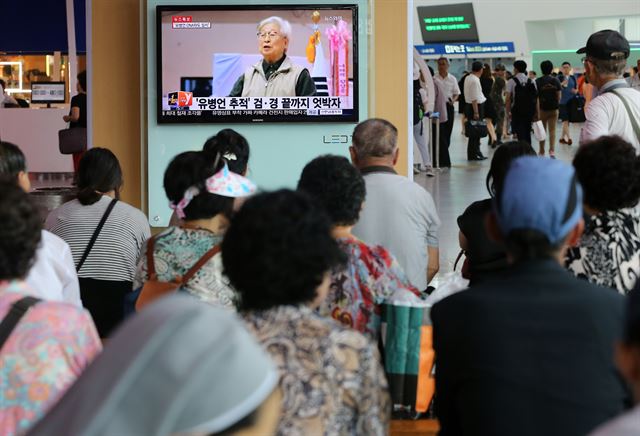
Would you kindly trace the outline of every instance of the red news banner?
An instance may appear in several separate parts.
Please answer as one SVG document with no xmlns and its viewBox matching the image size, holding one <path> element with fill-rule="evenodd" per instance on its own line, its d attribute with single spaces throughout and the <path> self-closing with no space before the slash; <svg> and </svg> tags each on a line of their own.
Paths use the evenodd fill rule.
<svg viewBox="0 0 640 436">
<path fill-rule="evenodd" d="M 172 29 L 207 29 L 211 28 L 211 22 L 194 22 L 192 16 L 172 16 Z"/>
</svg>

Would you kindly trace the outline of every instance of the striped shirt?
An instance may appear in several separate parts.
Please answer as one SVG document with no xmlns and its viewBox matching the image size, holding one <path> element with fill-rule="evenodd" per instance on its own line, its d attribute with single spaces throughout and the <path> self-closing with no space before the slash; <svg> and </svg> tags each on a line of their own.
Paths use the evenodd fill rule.
<svg viewBox="0 0 640 436">
<path fill-rule="evenodd" d="M 91 278 L 101 280 L 126 281 L 133 281 L 135 275 L 136 265 L 141 246 L 150 235 L 150 229 L 146 216 L 139 210 L 123 202 L 118 201 L 105 223 L 90 253 L 78 274 L 82 278 Z M 112 199 L 104 195 L 99 201 L 91 205 L 84 206 L 76 199 L 66 203 L 51 212 L 47 218 L 45 226 L 48 230 L 60 237 L 70 246 L 75 266 L 79 262 L 89 242 L 105 211 Z"/>
</svg>

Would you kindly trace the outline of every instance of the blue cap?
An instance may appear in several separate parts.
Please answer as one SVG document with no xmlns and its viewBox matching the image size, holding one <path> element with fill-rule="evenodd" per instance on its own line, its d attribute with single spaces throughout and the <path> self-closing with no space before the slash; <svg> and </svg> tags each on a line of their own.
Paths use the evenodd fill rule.
<svg viewBox="0 0 640 436">
<path fill-rule="evenodd" d="M 535 230 L 544 233 L 552 244 L 560 242 L 579 221 L 582 216 L 582 189 L 577 180 L 573 167 L 558 160 L 528 156 L 524 156 L 513 161 L 507 173 L 502 190 L 494 205 L 495 210 L 502 233 L 506 236 L 513 230 Z"/>
</svg>

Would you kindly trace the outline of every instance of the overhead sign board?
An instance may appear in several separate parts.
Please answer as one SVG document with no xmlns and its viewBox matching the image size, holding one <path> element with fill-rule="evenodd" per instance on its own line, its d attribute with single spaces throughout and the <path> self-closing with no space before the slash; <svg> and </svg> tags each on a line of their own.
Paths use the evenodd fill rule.
<svg viewBox="0 0 640 436">
<path fill-rule="evenodd" d="M 439 55 L 464 55 L 471 56 L 489 54 L 510 54 L 515 53 L 515 47 L 513 42 L 491 42 L 489 43 L 462 43 L 440 44 L 433 44 L 419 45 L 415 46 L 416 50 L 422 55 L 426 56 Z"/>
</svg>

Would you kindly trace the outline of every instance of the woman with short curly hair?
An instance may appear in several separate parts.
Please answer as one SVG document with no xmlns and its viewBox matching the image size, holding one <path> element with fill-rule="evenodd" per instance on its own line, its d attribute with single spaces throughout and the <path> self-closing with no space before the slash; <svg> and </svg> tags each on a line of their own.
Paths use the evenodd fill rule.
<svg viewBox="0 0 640 436">
<path fill-rule="evenodd" d="M 327 295 L 331 268 L 344 262 L 345 256 L 331 235 L 331 224 L 326 214 L 303 193 L 284 190 L 258 195 L 249 199 L 234 217 L 222 243 L 222 259 L 225 273 L 240 296 L 239 310 L 243 315 L 247 327 L 269 353 L 278 367 L 283 395 L 283 410 L 277 434 L 282 435 L 379 435 L 388 434 L 390 406 L 386 380 L 375 345 L 356 331 L 341 326 L 332 320 L 321 316 L 314 311 Z"/>
<path fill-rule="evenodd" d="M 576 170 L 577 177 L 584 190 L 584 210 L 589 215 L 579 246 L 569 250 L 565 261 L 567 268 L 577 276 L 598 284 L 615 289 L 622 294 L 626 294 L 633 289 L 640 275 L 640 211 L 637 204 L 640 199 L 640 157 L 636 156 L 635 148 L 619 136 L 604 136 L 581 147 L 576 154 L 573 164 Z"/>
<path fill-rule="evenodd" d="M 420 293 L 408 280 L 404 271 L 396 259 L 386 248 L 379 245 L 369 245 L 354 236 L 351 231 L 358 221 L 361 209 L 365 201 L 366 191 L 365 182 L 359 171 L 345 157 L 326 155 L 315 158 L 304 167 L 298 185 L 298 189 L 310 195 L 328 214 L 332 222 L 332 234 L 348 258 L 346 267 L 333 268 L 329 294 L 319 308 L 321 314 L 335 319 L 347 327 L 354 328 L 375 341 L 380 335 L 382 303 L 397 292 L 399 295 L 410 293 L 419 297 Z"/>
</svg>

